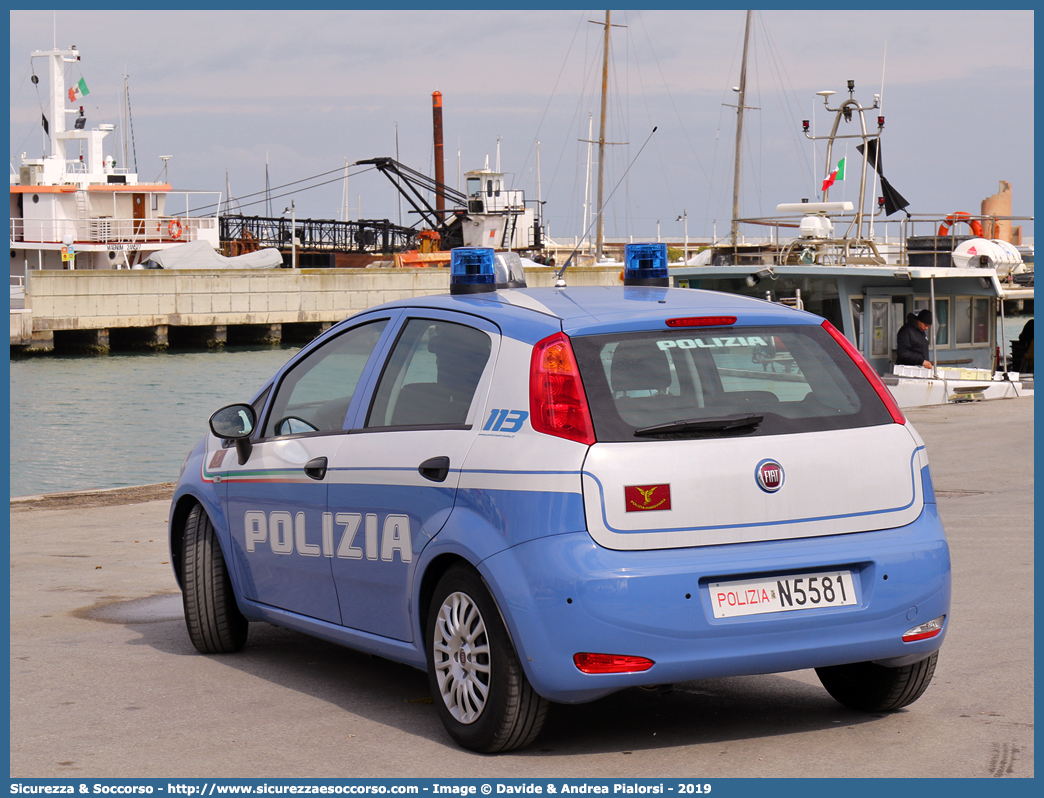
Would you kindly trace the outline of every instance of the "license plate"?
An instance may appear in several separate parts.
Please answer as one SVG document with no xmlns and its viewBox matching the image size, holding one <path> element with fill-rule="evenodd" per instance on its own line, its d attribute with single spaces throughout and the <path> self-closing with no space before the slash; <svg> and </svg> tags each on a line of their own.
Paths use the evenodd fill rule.
<svg viewBox="0 0 1044 798">
<path fill-rule="evenodd" d="M 841 570 L 827 573 L 794 574 L 771 578 L 717 582 L 708 584 L 714 618 L 724 618 L 760 614 L 796 611 L 857 604 L 856 592 L 850 571 Z"/>
</svg>

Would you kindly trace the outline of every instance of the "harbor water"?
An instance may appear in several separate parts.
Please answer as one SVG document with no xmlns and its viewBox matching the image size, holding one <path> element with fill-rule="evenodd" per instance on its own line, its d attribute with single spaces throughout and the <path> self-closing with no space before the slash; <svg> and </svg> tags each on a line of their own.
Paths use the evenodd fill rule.
<svg viewBox="0 0 1044 798">
<path fill-rule="evenodd" d="M 89 489 L 121 487 L 176 481 L 183 461 L 194 443 L 207 432 L 209 415 L 223 405 L 250 400 L 259 388 L 299 347 L 288 346 L 257 348 L 230 347 L 224 350 L 88 356 L 39 356 L 12 360 L 10 367 L 10 497 Z"/>
<path fill-rule="evenodd" d="M 230 347 L 223 350 L 89 356 L 46 355 L 12 360 L 10 367 L 10 497 L 80 490 L 121 487 L 175 481 L 190 447 L 206 432 L 209 416 L 222 405 L 249 400 L 266 381 L 299 347 L 280 346 L 259 348 Z M 1004 340 L 1017 338 L 1029 316 L 1013 316 L 1005 319 Z"/>
</svg>

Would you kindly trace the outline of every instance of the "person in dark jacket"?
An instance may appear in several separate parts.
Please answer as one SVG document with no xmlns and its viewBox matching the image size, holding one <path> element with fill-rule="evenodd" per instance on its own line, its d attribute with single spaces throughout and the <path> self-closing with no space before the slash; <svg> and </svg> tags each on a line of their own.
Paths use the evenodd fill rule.
<svg viewBox="0 0 1044 798">
<path fill-rule="evenodd" d="M 1034 325 L 1034 319 L 1031 318 L 1024 327 L 1017 339 L 1022 346 L 1023 356 L 1019 368 L 1020 372 L 1029 373 L 1033 373 Z"/>
<path fill-rule="evenodd" d="M 917 315 L 909 314 L 906 323 L 900 329 L 897 336 L 897 363 L 901 365 L 912 365 L 927 368 L 932 368 L 930 360 L 929 343 L 926 333 L 933 321 L 932 314 L 928 309 L 923 309 Z"/>
</svg>

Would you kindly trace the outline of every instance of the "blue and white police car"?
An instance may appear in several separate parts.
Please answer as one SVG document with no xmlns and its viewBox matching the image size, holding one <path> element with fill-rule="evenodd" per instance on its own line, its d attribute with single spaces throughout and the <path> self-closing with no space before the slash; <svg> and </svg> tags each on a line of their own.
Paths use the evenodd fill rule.
<svg viewBox="0 0 1044 798">
<path fill-rule="evenodd" d="M 634 686 L 814 668 L 831 696 L 849 707 L 875 712 L 901 708 L 920 697 L 932 678 L 948 622 L 951 577 L 948 548 L 935 501 L 925 446 L 876 375 L 841 334 L 818 316 L 756 299 L 667 286 L 666 251 L 661 245 L 628 246 L 624 286 L 526 289 L 517 265 L 488 249 L 454 250 L 450 294 L 384 304 L 345 319 L 300 351 L 247 403 L 220 409 L 187 459 L 170 511 L 170 543 L 191 641 L 203 653 L 235 652 L 245 645 L 251 620 L 272 623 L 426 670 L 440 717 L 454 741 L 478 752 L 506 751 L 529 744 L 539 733 L 550 702 L 585 702 Z"/>
</svg>

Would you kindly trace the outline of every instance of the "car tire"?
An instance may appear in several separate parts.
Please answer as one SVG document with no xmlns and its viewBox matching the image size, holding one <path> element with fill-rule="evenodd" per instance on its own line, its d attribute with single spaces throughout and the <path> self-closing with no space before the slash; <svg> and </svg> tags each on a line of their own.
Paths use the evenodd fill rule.
<svg viewBox="0 0 1044 798">
<path fill-rule="evenodd" d="M 924 693 L 931 681 L 935 671 L 938 655 L 937 651 L 926 658 L 915 663 L 900 667 L 887 667 L 867 662 L 820 668 L 816 672 L 821 682 L 833 698 L 842 704 L 853 709 L 869 712 L 893 711 L 913 703 Z"/>
<path fill-rule="evenodd" d="M 464 748 L 482 753 L 504 752 L 526 746 L 536 738 L 546 717 L 548 702 L 536 693 L 528 681 L 496 604 L 478 573 L 468 566 L 454 566 L 440 580 L 433 596 L 426 626 L 427 660 L 430 689 L 440 717 L 451 737 Z"/>
<path fill-rule="evenodd" d="M 184 528 L 182 562 L 183 605 L 186 624 L 191 641 L 197 650 L 206 654 L 231 653 L 241 650 L 245 645 L 248 633 L 248 622 L 238 609 L 225 561 L 212 523 L 203 508 L 197 504 L 188 515 Z"/>
</svg>

